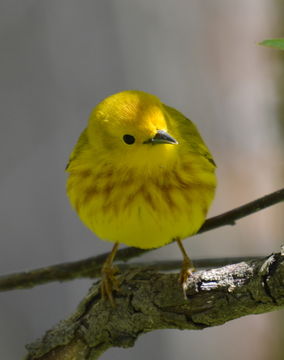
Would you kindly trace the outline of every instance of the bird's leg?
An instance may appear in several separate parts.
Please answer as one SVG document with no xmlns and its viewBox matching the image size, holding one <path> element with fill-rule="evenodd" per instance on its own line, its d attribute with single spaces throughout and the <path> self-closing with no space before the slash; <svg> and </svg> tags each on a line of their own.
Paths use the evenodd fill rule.
<svg viewBox="0 0 284 360">
<path fill-rule="evenodd" d="M 119 290 L 119 283 L 115 275 L 118 271 L 118 268 L 115 266 L 113 266 L 113 261 L 114 259 L 119 246 L 119 243 L 115 243 L 111 251 L 103 265 L 101 271 L 102 280 L 101 281 L 101 290 L 102 296 L 104 299 L 108 299 L 112 305 L 113 306 L 115 306 L 115 302 L 112 294 L 113 290 Z"/>
<path fill-rule="evenodd" d="M 183 261 L 182 266 L 179 277 L 179 281 L 182 286 L 183 294 L 184 294 L 184 298 L 187 299 L 186 293 L 187 287 L 187 281 L 188 279 L 195 270 L 194 266 L 191 260 L 187 254 L 180 238 L 176 238 L 176 241 L 182 253 L 183 257 Z"/>
</svg>

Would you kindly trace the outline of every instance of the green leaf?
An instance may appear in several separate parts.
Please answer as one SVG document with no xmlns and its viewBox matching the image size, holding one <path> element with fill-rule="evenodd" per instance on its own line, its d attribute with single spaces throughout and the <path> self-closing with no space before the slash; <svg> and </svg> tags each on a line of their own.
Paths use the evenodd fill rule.
<svg viewBox="0 0 284 360">
<path fill-rule="evenodd" d="M 259 43 L 259 45 L 270 47 L 282 50 L 284 50 L 284 38 L 279 38 L 277 39 L 271 39 L 265 40 Z"/>
</svg>

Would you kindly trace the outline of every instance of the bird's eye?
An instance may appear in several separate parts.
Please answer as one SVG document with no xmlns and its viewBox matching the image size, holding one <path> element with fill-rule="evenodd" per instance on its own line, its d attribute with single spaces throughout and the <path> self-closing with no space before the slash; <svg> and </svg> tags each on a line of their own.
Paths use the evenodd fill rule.
<svg viewBox="0 0 284 360">
<path fill-rule="evenodd" d="M 134 143 L 135 141 L 135 137 L 131 135 L 127 134 L 123 136 L 123 139 L 125 143 L 130 145 Z"/>
</svg>

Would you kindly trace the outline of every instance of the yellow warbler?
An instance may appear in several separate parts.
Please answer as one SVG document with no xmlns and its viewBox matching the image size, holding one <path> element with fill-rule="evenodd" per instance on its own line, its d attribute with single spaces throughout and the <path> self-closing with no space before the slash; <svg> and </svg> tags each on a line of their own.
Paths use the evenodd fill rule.
<svg viewBox="0 0 284 360">
<path fill-rule="evenodd" d="M 112 290 L 118 287 L 114 275 L 116 271 L 112 264 L 119 243 L 144 249 L 161 247 L 175 239 L 183 254 L 183 263 L 180 278 L 185 294 L 186 281 L 194 268 L 182 245 L 181 240 L 197 232 L 204 221 L 209 207 L 214 195 L 216 185 L 215 164 L 211 155 L 194 124 L 177 110 L 162 103 L 156 96 L 140 91 L 129 90 L 110 96 L 97 105 L 91 114 L 87 127 L 82 133 L 71 155 L 66 170 L 69 174 L 67 185 L 67 193 L 72 205 L 85 225 L 103 240 L 114 242 L 114 247 L 102 269 L 102 294 L 113 302 Z"/>
</svg>

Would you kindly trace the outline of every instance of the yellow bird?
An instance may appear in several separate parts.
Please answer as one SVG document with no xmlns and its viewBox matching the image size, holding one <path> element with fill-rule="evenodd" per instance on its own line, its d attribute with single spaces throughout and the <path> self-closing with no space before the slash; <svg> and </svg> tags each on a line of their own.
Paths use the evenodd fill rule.
<svg viewBox="0 0 284 360">
<path fill-rule="evenodd" d="M 210 152 L 201 137 L 195 125 L 177 110 L 164 104 L 155 96 L 141 91 L 129 90 L 109 96 L 97 105 L 91 114 L 87 127 L 82 133 L 70 157 L 66 170 L 69 174 L 67 182 L 67 191 L 70 201 L 83 223 L 100 238 L 115 244 L 102 269 L 102 295 L 114 303 L 112 291 L 118 287 L 115 277 L 116 268 L 112 264 L 117 250 L 120 243 L 144 249 L 158 248 L 176 239 L 183 255 L 183 263 L 180 275 L 180 280 L 185 295 L 187 279 L 194 270 L 193 264 L 186 253 L 181 240 L 197 232 L 203 223 L 210 205 L 213 199 L 216 185 L 215 164 Z"/>
</svg>

